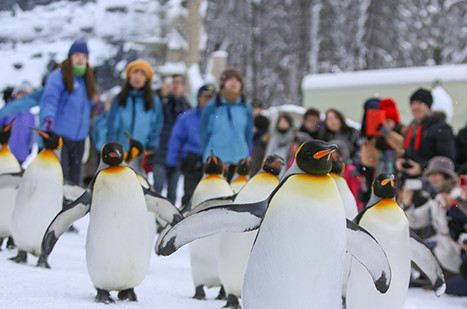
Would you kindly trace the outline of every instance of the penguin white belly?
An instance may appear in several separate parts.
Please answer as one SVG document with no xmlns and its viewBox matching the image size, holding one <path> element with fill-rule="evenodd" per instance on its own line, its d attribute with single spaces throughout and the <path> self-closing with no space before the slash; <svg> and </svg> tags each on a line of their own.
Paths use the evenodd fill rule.
<svg viewBox="0 0 467 309">
<path fill-rule="evenodd" d="M 296 309 L 321 308 L 334 309 L 341 308 L 341 290 L 344 258 L 346 250 L 346 226 L 344 209 L 335 184 L 330 176 L 317 176 L 302 174 L 290 177 L 272 199 L 259 231 L 250 256 L 243 289 L 243 300 L 245 309 L 267 308 L 272 309 L 292 308 Z"/>
<path fill-rule="evenodd" d="M 0 188 L 0 195 L 1 199 L 0 204 L 0 237 L 11 236 L 11 232 L 10 228 L 11 224 L 11 218 L 14 208 L 15 201 L 16 199 L 17 189 L 13 188 Z M 21 171 L 21 168 L 17 160 L 11 152 L 4 146 L 0 152 L 0 174 L 13 173 L 17 173 Z"/>
<path fill-rule="evenodd" d="M 17 192 L 17 188 L 4 188 L 0 190 L 0 195 L 1 199 L 0 206 L 0 237 L 4 237 L 11 236 L 11 222 L 12 214 L 14 209 Z"/>
<path fill-rule="evenodd" d="M 96 288 L 119 291 L 134 287 L 141 283 L 145 276 L 149 266 L 153 231 L 150 230 L 149 217 L 143 192 L 135 173 L 130 168 L 118 166 L 106 169 L 99 173 L 94 184 L 92 201 L 86 245 L 86 256 L 88 272 Z"/>
<path fill-rule="evenodd" d="M 42 238 L 46 230 L 50 223 L 62 208 L 63 198 L 63 177 L 61 165 L 55 155 L 50 151 L 44 151 L 35 158 L 28 167 L 24 174 L 18 190 L 12 217 L 11 228 L 12 235 L 19 249 L 29 252 L 36 256 L 40 254 Z"/>
<path fill-rule="evenodd" d="M 219 276 L 227 294 L 232 294 L 241 297 L 243 282 L 252 246 L 256 237 L 257 231 L 242 233 L 226 233 L 222 234 L 220 242 L 219 259 Z M 267 198 L 280 181 L 276 177 L 269 173 L 262 173 L 253 177 L 237 196 L 235 200 L 236 204 L 257 202 Z"/>
<path fill-rule="evenodd" d="M 237 233 L 225 233 L 221 235 L 219 250 L 219 276 L 222 284 L 227 294 L 232 294 L 241 297 L 244 276 L 247 268 L 250 252 L 253 244 L 256 237 L 257 231 L 251 231 L 253 232 Z"/>
<path fill-rule="evenodd" d="M 365 212 L 359 224 L 374 236 L 386 253 L 391 269 L 392 277 L 389 289 L 385 294 L 381 294 L 375 289 L 374 284 L 368 273 L 363 266 L 354 260 L 352 266 L 347 291 L 347 309 L 364 309 L 368 308 L 389 309 L 403 309 L 408 289 L 410 274 L 410 268 L 409 231 L 408 222 L 402 210 L 393 200 L 384 200 Z"/>
<path fill-rule="evenodd" d="M 220 235 L 213 235 L 190 243 L 190 259 L 193 282 L 195 286 L 204 285 L 208 287 L 218 286 L 221 285 L 218 272 L 218 263 L 219 253 Z M 195 206 L 208 199 L 225 196 L 233 195 L 233 192 L 229 184 L 222 178 L 217 175 L 209 175 L 201 180 L 198 184 L 193 194 L 192 201 L 192 205 Z"/>
</svg>

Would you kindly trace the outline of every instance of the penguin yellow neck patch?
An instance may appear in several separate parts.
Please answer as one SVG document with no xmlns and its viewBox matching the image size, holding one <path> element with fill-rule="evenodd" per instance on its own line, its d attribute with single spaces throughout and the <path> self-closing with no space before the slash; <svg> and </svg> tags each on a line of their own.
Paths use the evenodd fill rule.
<svg viewBox="0 0 467 309">
<path fill-rule="evenodd" d="M 126 167 L 118 165 L 116 166 L 110 166 L 102 171 L 102 172 L 109 173 L 118 173 L 125 169 Z"/>
<path fill-rule="evenodd" d="M 7 144 L 2 144 L 2 148 L 0 150 L 0 154 L 9 153 L 10 151 L 7 146 Z"/>
<path fill-rule="evenodd" d="M 46 149 L 44 150 L 38 154 L 38 158 L 39 157 L 44 160 L 49 160 L 58 161 L 58 159 L 54 152 L 52 150 Z"/>
<path fill-rule="evenodd" d="M 211 174 L 207 176 L 206 175 L 205 179 L 212 179 L 223 178 L 218 175 L 216 174 Z"/>
</svg>

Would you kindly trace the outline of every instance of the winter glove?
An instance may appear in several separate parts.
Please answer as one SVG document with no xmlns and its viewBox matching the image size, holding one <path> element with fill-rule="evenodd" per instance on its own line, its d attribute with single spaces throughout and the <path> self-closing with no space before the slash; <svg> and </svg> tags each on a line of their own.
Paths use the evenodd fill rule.
<svg viewBox="0 0 467 309">
<path fill-rule="evenodd" d="M 55 122 L 53 117 L 48 117 L 44 120 L 43 124 L 46 131 L 52 131 L 54 127 L 54 124 Z"/>
</svg>

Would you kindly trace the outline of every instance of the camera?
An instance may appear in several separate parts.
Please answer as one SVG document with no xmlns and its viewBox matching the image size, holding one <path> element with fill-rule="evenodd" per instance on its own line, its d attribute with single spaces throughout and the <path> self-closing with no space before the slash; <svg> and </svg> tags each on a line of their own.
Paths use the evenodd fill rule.
<svg viewBox="0 0 467 309">
<path fill-rule="evenodd" d="M 409 161 L 407 160 L 402 163 L 402 167 L 405 169 L 409 169 L 413 167 L 413 165 L 409 163 Z"/>
</svg>

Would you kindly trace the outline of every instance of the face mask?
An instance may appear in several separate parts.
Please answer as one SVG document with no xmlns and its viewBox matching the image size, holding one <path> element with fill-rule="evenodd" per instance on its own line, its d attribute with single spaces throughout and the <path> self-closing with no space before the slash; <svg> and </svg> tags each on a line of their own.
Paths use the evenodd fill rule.
<svg viewBox="0 0 467 309">
<path fill-rule="evenodd" d="M 86 65 L 73 65 L 73 75 L 77 77 L 83 77 L 85 75 L 86 71 Z"/>
</svg>

